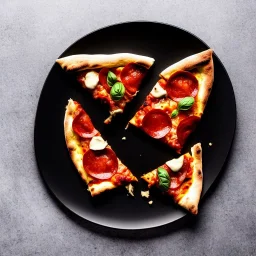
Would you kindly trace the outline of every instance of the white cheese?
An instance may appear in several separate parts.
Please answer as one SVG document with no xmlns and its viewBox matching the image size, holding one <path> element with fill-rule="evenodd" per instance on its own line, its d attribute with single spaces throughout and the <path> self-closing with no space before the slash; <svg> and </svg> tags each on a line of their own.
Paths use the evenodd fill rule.
<svg viewBox="0 0 256 256">
<path fill-rule="evenodd" d="M 86 88 L 91 89 L 95 89 L 95 88 L 97 85 L 99 81 L 99 75 L 98 73 L 94 71 L 91 71 L 87 73 L 84 79 L 84 83 L 86 87 Z"/>
<path fill-rule="evenodd" d="M 156 82 L 156 84 L 153 88 L 151 92 L 152 95 L 156 98 L 160 98 L 167 95 L 166 89 L 165 91 L 158 82 L 157 84 Z"/>
<path fill-rule="evenodd" d="M 90 142 L 89 146 L 91 150 L 103 150 L 108 144 L 106 140 L 105 142 L 101 136 L 94 136 Z"/>
<path fill-rule="evenodd" d="M 171 161 L 167 161 L 166 164 L 173 172 L 176 172 L 180 170 L 183 165 L 184 157 L 183 155 L 179 157 L 180 158 L 169 160 Z"/>
<path fill-rule="evenodd" d="M 141 196 L 144 197 L 149 198 L 150 194 L 149 195 L 149 190 L 145 191 L 141 191 Z"/>
</svg>

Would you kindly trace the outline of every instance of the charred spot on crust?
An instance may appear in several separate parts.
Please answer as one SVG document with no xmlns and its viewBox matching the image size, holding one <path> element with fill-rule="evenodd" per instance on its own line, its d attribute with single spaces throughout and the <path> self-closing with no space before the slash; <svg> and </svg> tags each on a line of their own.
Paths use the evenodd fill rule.
<svg viewBox="0 0 256 256">
<path fill-rule="evenodd" d="M 202 171 L 199 169 L 197 172 L 199 177 L 200 176 L 202 175 Z"/>
<path fill-rule="evenodd" d="M 199 149 L 195 152 L 199 155 L 201 152 L 201 150 Z"/>
<path fill-rule="evenodd" d="M 95 69 L 101 67 L 97 64 L 95 64 L 90 67 L 91 69 Z"/>
<path fill-rule="evenodd" d="M 149 104 L 145 101 L 143 104 L 143 106 L 148 106 Z"/>
<path fill-rule="evenodd" d="M 91 188 L 91 192 L 94 192 L 95 189 L 93 188 Z"/>
<path fill-rule="evenodd" d="M 196 206 L 195 205 L 191 205 L 189 208 L 189 212 L 190 211 L 193 213 L 197 212 L 196 211 Z"/>
<path fill-rule="evenodd" d="M 144 63 L 140 62 L 136 62 L 136 64 L 145 68 L 147 68 L 147 65 Z"/>
<path fill-rule="evenodd" d="M 68 147 L 69 152 L 70 151 L 74 151 L 76 149 L 73 147 Z"/>
</svg>

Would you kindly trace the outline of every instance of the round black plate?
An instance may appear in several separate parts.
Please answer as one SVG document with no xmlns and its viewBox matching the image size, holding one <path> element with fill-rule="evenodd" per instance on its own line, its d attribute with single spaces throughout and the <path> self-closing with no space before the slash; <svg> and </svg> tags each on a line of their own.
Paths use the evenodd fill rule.
<svg viewBox="0 0 256 256">
<path fill-rule="evenodd" d="M 38 166 L 47 185 L 60 202 L 73 212 L 85 219 L 104 226 L 123 229 L 139 229 L 156 227 L 173 222 L 184 216 L 186 212 L 173 204 L 169 198 L 163 197 L 157 190 L 152 192 L 153 205 L 151 207 L 140 195 L 140 190 L 146 184 L 140 183 L 135 187 L 135 198 L 128 197 L 125 188 L 119 188 L 105 193 L 95 198 L 91 198 L 84 183 L 80 178 L 69 156 L 64 139 L 63 123 L 65 108 L 70 98 L 81 103 L 91 117 L 94 124 L 115 151 L 120 159 L 129 167 L 138 178 L 143 174 L 157 167 L 166 161 L 177 156 L 173 150 L 132 127 L 127 130 L 124 129 L 128 121 L 134 114 L 158 79 L 159 73 L 168 66 L 188 56 L 210 48 L 206 44 L 192 34 L 177 27 L 158 23 L 146 22 L 132 22 L 112 26 L 101 29 L 86 36 L 76 42 L 65 51 L 61 56 L 85 53 L 90 54 L 127 52 L 149 56 L 155 58 L 155 63 L 144 82 L 138 95 L 127 107 L 124 115 L 116 117 L 111 125 L 107 126 L 102 123 L 108 115 L 108 106 L 93 100 L 80 86 L 72 75 L 65 73 L 58 65 L 54 64 L 45 82 L 38 105 L 35 124 L 35 150 Z M 203 196 L 221 171 L 231 146 L 234 134 L 236 122 L 236 109 L 234 93 L 231 82 L 225 69 L 219 59 L 214 54 L 215 79 L 212 92 L 202 120 L 196 131 L 190 138 L 182 152 L 187 152 L 194 143 L 202 142 L 203 154 L 204 187 Z M 127 141 L 121 140 L 125 136 Z M 210 141 L 213 145 L 209 146 Z"/>
</svg>

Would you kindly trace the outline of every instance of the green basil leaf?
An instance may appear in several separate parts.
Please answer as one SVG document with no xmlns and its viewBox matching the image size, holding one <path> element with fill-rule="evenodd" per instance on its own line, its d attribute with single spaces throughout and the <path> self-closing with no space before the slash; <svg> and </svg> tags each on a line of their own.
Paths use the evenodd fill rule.
<svg viewBox="0 0 256 256">
<path fill-rule="evenodd" d="M 111 87 L 117 82 L 117 78 L 115 74 L 113 72 L 109 71 L 108 70 L 107 81 L 108 85 Z"/>
<path fill-rule="evenodd" d="M 171 114 L 171 118 L 173 118 L 177 117 L 178 113 L 179 115 L 179 111 L 180 110 L 177 109 L 173 110 Z"/>
<path fill-rule="evenodd" d="M 191 108 L 194 103 L 194 98 L 192 97 L 187 97 L 183 98 L 183 99 L 179 101 L 178 106 L 178 110 L 182 110 L 185 111 Z"/>
<path fill-rule="evenodd" d="M 125 89 L 124 85 L 120 82 L 116 82 L 112 87 L 110 91 L 110 95 L 111 97 L 114 101 L 118 101 L 122 99 L 123 98 L 125 93 Z"/>
<path fill-rule="evenodd" d="M 167 191 L 169 189 L 170 185 L 170 177 L 168 173 L 164 168 L 160 167 L 157 170 L 159 182 L 159 188 L 163 191 Z"/>
</svg>

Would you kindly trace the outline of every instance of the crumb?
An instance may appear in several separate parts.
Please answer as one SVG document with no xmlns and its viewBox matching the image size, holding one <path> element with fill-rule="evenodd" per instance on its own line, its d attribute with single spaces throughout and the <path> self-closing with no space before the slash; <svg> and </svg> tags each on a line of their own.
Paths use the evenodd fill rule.
<svg viewBox="0 0 256 256">
<path fill-rule="evenodd" d="M 134 197 L 134 188 L 132 184 L 130 182 L 130 184 L 126 186 L 126 188 L 128 192 L 127 197 L 129 194 Z"/>
<path fill-rule="evenodd" d="M 149 190 L 147 191 L 141 191 L 141 196 L 144 197 L 149 198 Z"/>
<path fill-rule="evenodd" d="M 122 140 L 126 140 L 126 137 L 122 137 Z"/>
<path fill-rule="evenodd" d="M 213 145 L 210 141 L 209 144 L 209 146 L 212 146 Z"/>
<path fill-rule="evenodd" d="M 149 205 L 152 205 L 153 203 L 152 199 L 151 201 L 148 202 Z"/>
</svg>

